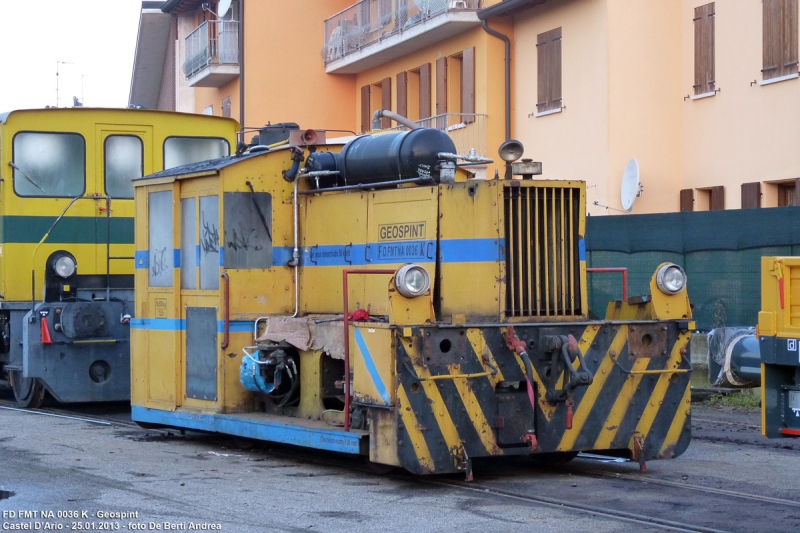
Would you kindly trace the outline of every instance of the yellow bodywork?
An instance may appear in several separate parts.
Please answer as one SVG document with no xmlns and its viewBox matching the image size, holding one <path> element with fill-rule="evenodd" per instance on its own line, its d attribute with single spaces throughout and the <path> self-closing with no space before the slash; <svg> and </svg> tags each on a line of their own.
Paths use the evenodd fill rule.
<svg viewBox="0 0 800 533">
<path fill-rule="evenodd" d="M 163 147 L 165 139 L 172 136 L 215 137 L 226 139 L 232 149 L 235 145 L 237 123 L 233 120 L 155 111 L 110 109 L 73 108 L 13 111 L 3 116 L 0 126 L 0 215 L 3 221 L 3 232 L 0 250 L 0 290 L 5 302 L 30 301 L 32 297 L 41 300 L 44 281 L 44 262 L 52 252 L 66 249 L 76 257 L 80 275 L 106 274 L 106 191 L 104 179 L 104 144 L 110 135 L 136 136 L 143 142 L 143 175 L 163 169 L 164 161 Z M 66 213 L 64 219 L 46 241 L 41 242 L 50 226 L 69 204 L 72 198 L 36 197 L 20 197 L 14 191 L 14 170 L 8 163 L 13 160 L 14 137 L 20 132 L 46 133 L 51 132 L 75 133 L 83 138 L 85 149 L 85 185 L 81 200 L 75 202 Z M 110 255 L 117 257 L 133 257 L 133 223 L 134 207 L 132 199 L 113 199 L 111 207 L 112 229 Z M 110 264 L 111 274 L 133 274 L 133 265 L 131 260 L 112 260 Z M 31 293 L 31 270 L 36 270 L 36 294 Z"/>
</svg>

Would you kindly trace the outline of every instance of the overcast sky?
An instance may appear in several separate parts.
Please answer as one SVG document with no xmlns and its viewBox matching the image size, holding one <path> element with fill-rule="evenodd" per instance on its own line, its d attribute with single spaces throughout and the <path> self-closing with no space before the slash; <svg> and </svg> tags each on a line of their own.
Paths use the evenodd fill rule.
<svg viewBox="0 0 800 533">
<path fill-rule="evenodd" d="M 61 107 L 72 106 L 74 95 L 88 106 L 125 107 L 127 102 L 142 0 L 0 0 L 0 112 L 25 108 L 37 108 L 56 104 L 56 71 L 58 62 L 68 63 L 59 65 L 59 103 Z"/>
</svg>

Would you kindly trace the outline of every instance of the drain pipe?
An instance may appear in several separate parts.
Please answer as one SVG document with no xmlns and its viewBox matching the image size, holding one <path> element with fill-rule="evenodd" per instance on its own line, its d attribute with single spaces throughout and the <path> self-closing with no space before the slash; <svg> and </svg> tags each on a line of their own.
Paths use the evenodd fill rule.
<svg viewBox="0 0 800 533">
<path fill-rule="evenodd" d="M 240 142 L 247 144 L 244 137 L 245 133 L 245 53 L 244 46 L 245 42 L 244 37 L 244 0 L 239 0 L 239 50 L 239 64 L 240 72 L 239 81 L 240 85 L 239 92 L 240 114 Z"/>
<path fill-rule="evenodd" d="M 505 42 L 505 135 L 506 141 L 511 140 L 511 47 L 509 37 L 489 27 L 487 19 L 481 19 L 482 28 L 491 35 Z M 480 12 L 478 17 L 481 18 Z"/>
</svg>

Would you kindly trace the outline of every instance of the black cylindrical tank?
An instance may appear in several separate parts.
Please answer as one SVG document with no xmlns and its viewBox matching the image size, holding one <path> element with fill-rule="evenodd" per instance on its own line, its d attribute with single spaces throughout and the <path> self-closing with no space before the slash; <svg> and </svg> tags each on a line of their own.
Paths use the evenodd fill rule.
<svg viewBox="0 0 800 533">
<path fill-rule="evenodd" d="M 314 152 L 309 155 L 306 162 L 306 167 L 309 172 L 332 171 L 337 171 L 339 163 L 339 154 L 327 152 Z M 339 175 L 329 175 L 331 176 L 308 177 L 309 186 L 314 189 L 329 188 L 344 185 L 343 178 Z"/>
<path fill-rule="evenodd" d="M 430 177 L 439 182 L 439 173 L 435 169 L 440 152 L 456 153 L 455 145 L 448 135 L 440 130 L 427 128 L 413 130 L 397 133 L 374 135 L 359 137 L 347 143 L 342 150 L 337 164 L 345 185 Z"/>
</svg>

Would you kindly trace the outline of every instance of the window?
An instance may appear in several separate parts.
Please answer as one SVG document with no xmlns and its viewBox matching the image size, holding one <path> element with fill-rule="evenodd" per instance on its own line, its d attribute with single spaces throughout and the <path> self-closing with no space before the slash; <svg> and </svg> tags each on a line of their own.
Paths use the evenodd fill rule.
<svg viewBox="0 0 800 533">
<path fill-rule="evenodd" d="M 213 105 L 208 105 L 204 110 L 202 114 L 205 115 L 209 115 L 209 116 L 213 115 Z"/>
<path fill-rule="evenodd" d="M 562 31 L 560 27 L 537 35 L 537 76 L 538 82 L 537 105 L 537 115 L 553 111 L 561 110 L 562 106 Z"/>
<path fill-rule="evenodd" d="M 397 113 L 414 121 L 417 121 L 431 116 L 431 68 L 429 62 L 417 68 L 409 71 L 398 73 L 397 78 Z"/>
<path fill-rule="evenodd" d="M 263 269 L 272 267 L 272 200 L 270 193 L 248 193 L 224 193 L 224 247 L 223 258 L 225 268 L 236 269 Z"/>
<path fill-rule="evenodd" d="M 436 91 L 436 114 L 440 115 L 449 113 L 473 115 L 475 111 L 475 48 L 471 47 L 451 56 L 439 58 L 436 63 L 437 86 Z M 461 120 L 456 119 L 455 123 L 472 122 L 472 116 Z"/>
<path fill-rule="evenodd" d="M 116 198 L 133 198 L 134 194 L 132 180 L 143 176 L 143 143 L 139 137 L 131 135 L 111 135 L 106 138 L 104 145 L 104 166 L 105 188 L 106 194 Z"/>
<path fill-rule="evenodd" d="M 200 196 L 200 220 L 198 253 L 199 251 L 200 288 L 204 290 L 219 290 L 220 253 L 219 246 L 219 195 Z"/>
<path fill-rule="evenodd" d="M 711 93 L 715 92 L 715 29 L 714 25 L 715 3 L 710 3 L 705 5 L 695 8 L 694 17 L 694 35 L 695 39 L 694 46 L 695 67 L 694 86 L 694 95 Z"/>
<path fill-rule="evenodd" d="M 798 71 L 798 0 L 762 0 L 763 18 L 763 80 L 767 80 L 796 75 Z"/>
<path fill-rule="evenodd" d="M 798 206 L 798 196 L 797 191 L 800 184 L 800 179 L 778 184 L 778 207 L 793 206 Z"/>
<path fill-rule="evenodd" d="M 148 249 L 149 263 L 149 286 L 154 287 L 173 287 L 173 273 L 175 258 L 173 246 L 172 191 L 150 192 L 148 199 L 149 245 Z"/>
<path fill-rule="evenodd" d="M 228 156 L 230 152 L 230 148 L 228 143 L 225 139 L 215 138 L 185 137 L 170 137 L 165 140 L 164 145 L 164 169 L 168 169 L 193 163 Z"/>
<path fill-rule="evenodd" d="M 230 118 L 231 116 L 231 101 L 230 97 L 227 97 L 222 100 L 222 116 L 225 117 Z"/>
<path fill-rule="evenodd" d="M 85 141 L 81 135 L 74 133 L 30 132 L 19 132 L 13 138 L 14 188 L 17 195 L 32 197 L 74 197 L 82 195 L 85 189 Z"/>
<path fill-rule="evenodd" d="M 697 189 L 698 196 L 694 211 L 701 211 L 724 210 L 725 208 L 724 186 L 715 186 L 712 187 Z"/>
<path fill-rule="evenodd" d="M 366 85 L 361 88 L 361 128 L 362 132 L 368 132 L 372 129 L 371 124 L 372 116 L 375 111 L 382 109 L 391 110 L 391 78 L 386 78 L 375 84 Z M 391 120 L 387 118 L 381 118 L 381 128 L 383 129 L 391 127 Z"/>
</svg>

